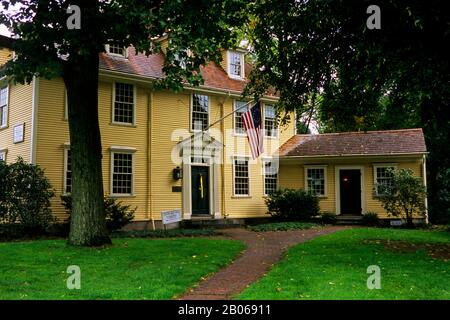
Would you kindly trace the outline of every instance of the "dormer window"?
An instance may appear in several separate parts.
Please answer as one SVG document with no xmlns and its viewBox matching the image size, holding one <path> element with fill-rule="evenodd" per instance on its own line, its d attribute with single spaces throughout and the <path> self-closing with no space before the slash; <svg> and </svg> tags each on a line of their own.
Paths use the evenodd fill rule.
<svg viewBox="0 0 450 320">
<path fill-rule="evenodd" d="M 231 78 L 239 79 L 243 79 L 244 77 L 244 57 L 243 53 L 238 52 L 234 51 L 228 51 L 228 73 Z"/>
<path fill-rule="evenodd" d="M 105 47 L 107 54 L 114 56 L 118 56 L 122 57 L 127 58 L 127 52 L 126 48 L 115 44 L 106 44 Z"/>
</svg>

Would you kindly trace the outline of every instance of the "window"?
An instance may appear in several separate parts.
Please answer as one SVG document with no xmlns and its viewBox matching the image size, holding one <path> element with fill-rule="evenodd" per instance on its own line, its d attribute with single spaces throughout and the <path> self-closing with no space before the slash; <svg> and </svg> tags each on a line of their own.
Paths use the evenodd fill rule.
<svg viewBox="0 0 450 320">
<path fill-rule="evenodd" d="M 6 162 L 6 155 L 7 151 L 5 150 L 0 150 L 0 161 L 2 161 Z"/>
<path fill-rule="evenodd" d="M 133 153 L 129 152 L 112 152 L 112 195 L 133 195 Z"/>
<path fill-rule="evenodd" d="M 66 148 L 64 151 L 64 193 L 66 194 L 70 194 L 72 190 L 72 178 L 71 159 L 71 154 L 70 149 Z"/>
<path fill-rule="evenodd" d="M 273 165 L 273 162 L 269 161 L 265 161 L 263 162 L 264 166 L 264 195 L 269 195 L 275 191 L 277 190 L 278 176 L 278 171 L 275 165 Z"/>
<path fill-rule="evenodd" d="M 7 117 L 8 119 L 8 86 L 5 86 L 0 88 L 0 128 L 5 128 L 8 124 Z"/>
<path fill-rule="evenodd" d="M 245 132 L 242 119 L 242 114 L 246 112 L 248 109 L 248 107 L 243 107 L 249 102 L 236 100 L 234 104 L 236 112 L 235 111 L 235 115 L 234 132 L 237 134 L 244 134 Z"/>
<path fill-rule="evenodd" d="M 194 130 L 205 131 L 209 124 L 209 97 L 206 95 L 192 94 L 192 118 L 191 129 Z"/>
<path fill-rule="evenodd" d="M 116 44 L 106 44 L 105 47 L 106 52 L 111 55 L 118 56 L 127 57 L 127 51 L 125 47 L 120 46 Z"/>
<path fill-rule="evenodd" d="M 318 166 L 316 167 L 306 167 L 305 172 L 306 190 L 318 196 L 326 196 L 326 166 Z"/>
<path fill-rule="evenodd" d="M 243 55 L 242 53 L 229 51 L 228 54 L 228 72 L 230 76 L 229 77 L 242 79 L 243 77 L 243 64 L 244 66 L 243 59 Z"/>
<path fill-rule="evenodd" d="M 276 117 L 275 107 L 272 105 L 265 104 L 264 107 L 264 126 L 265 136 L 268 137 L 275 137 L 277 136 L 277 132 Z"/>
<path fill-rule="evenodd" d="M 392 184 L 393 170 L 395 170 L 396 166 L 394 165 L 375 165 L 374 167 L 375 181 L 375 191 L 376 195 L 382 195 L 385 193 L 386 189 L 390 187 Z"/>
<path fill-rule="evenodd" d="M 134 124 L 135 95 L 135 89 L 134 85 L 123 83 L 115 83 L 114 92 L 114 102 L 113 123 L 130 124 Z"/>
<path fill-rule="evenodd" d="M 248 168 L 249 163 L 248 159 L 244 158 L 235 158 L 234 161 L 234 195 L 239 196 L 249 196 L 249 166 Z"/>
</svg>

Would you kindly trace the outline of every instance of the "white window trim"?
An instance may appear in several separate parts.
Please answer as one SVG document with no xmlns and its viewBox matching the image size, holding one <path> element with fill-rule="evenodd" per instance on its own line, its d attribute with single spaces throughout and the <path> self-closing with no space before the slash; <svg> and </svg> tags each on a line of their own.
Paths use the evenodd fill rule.
<svg viewBox="0 0 450 320">
<path fill-rule="evenodd" d="M 137 150 L 137 149 L 132 147 L 116 146 L 112 146 L 109 148 L 110 150 L 110 197 L 116 198 L 120 198 L 135 197 L 135 154 Z M 130 194 L 117 194 L 113 193 L 113 186 L 114 164 L 114 154 L 116 153 L 121 154 L 125 153 L 132 154 L 132 189 Z"/>
<path fill-rule="evenodd" d="M 246 136 L 245 129 L 243 133 L 238 133 L 236 130 L 236 112 L 233 117 L 233 135 L 236 136 L 242 137 L 246 137 Z M 236 110 L 237 101 L 246 101 L 244 102 L 248 103 L 248 101 L 236 99 L 234 99 L 233 102 L 233 111 L 237 111 Z M 246 108 L 242 108 L 239 112 L 244 112 L 248 110 L 250 106 L 248 104 Z"/>
<path fill-rule="evenodd" d="M 137 88 L 135 84 L 132 84 L 128 82 L 118 81 L 114 81 L 112 84 L 112 98 L 111 119 L 111 123 L 114 125 L 131 127 L 135 127 L 136 125 L 136 118 L 137 92 Z M 118 122 L 114 120 L 115 105 L 116 99 L 116 83 L 121 83 L 131 85 L 133 86 L 133 123 L 122 122 Z"/>
<path fill-rule="evenodd" d="M 63 164 L 63 186 L 62 195 L 70 195 L 71 193 L 66 192 L 67 184 L 66 176 L 67 172 L 68 162 L 68 152 L 70 149 L 70 144 L 64 144 L 63 159 L 64 163 Z"/>
<path fill-rule="evenodd" d="M 0 149 L 0 154 L 2 157 L 4 162 L 8 161 L 7 160 L 7 157 L 8 149 Z"/>
<path fill-rule="evenodd" d="M 308 186 L 308 177 L 307 172 L 308 174 L 308 169 L 323 169 L 324 171 L 324 195 L 316 195 L 317 197 L 322 198 L 327 198 L 328 196 L 328 172 L 327 165 L 305 165 L 304 168 L 304 185 L 305 191 L 309 191 Z"/>
<path fill-rule="evenodd" d="M 270 158 L 263 157 L 261 163 L 262 161 L 262 167 L 263 185 L 263 194 L 264 196 L 268 196 L 267 192 L 266 191 L 266 186 L 265 181 L 266 177 L 265 164 L 268 162 L 273 162 L 273 160 L 274 159 Z M 276 189 L 280 188 L 279 187 L 279 167 L 277 173 L 276 185 Z"/>
<path fill-rule="evenodd" d="M 10 87 L 9 82 L 6 86 L 6 96 L 7 94 L 6 101 L 6 110 L 5 114 L 6 114 L 5 120 L 5 124 L 4 125 L 0 124 L 0 129 L 4 129 L 8 128 L 9 124 L 9 108 L 10 100 L 9 102 L 10 94 Z M 1 85 L 0 84 L 0 89 L 5 87 Z"/>
<path fill-rule="evenodd" d="M 191 93 L 190 98 L 190 109 L 189 126 L 190 132 L 202 132 L 202 130 L 198 130 L 193 128 L 193 101 L 194 101 L 193 97 L 194 95 L 198 95 L 207 96 L 208 98 L 208 127 L 211 123 L 211 96 L 207 94 L 201 93 Z M 209 131 L 209 129 L 205 131 Z"/>
<path fill-rule="evenodd" d="M 232 156 L 232 173 L 233 193 L 233 198 L 251 198 L 251 184 L 250 163 L 250 158 L 249 156 L 239 155 L 234 155 L 236 156 Z M 248 180 L 248 194 L 236 194 L 235 186 L 235 160 L 239 160 L 239 159 L 243 160 L 247 160 Z"/>
<path fill-rule="evenodd" d="M 124 51 L 124 55 L 113 53 L 110 52 L 110 44 L 105 44 L 105 50 L 108 55 L 115 57 L 119 57 L 127 59 L 128 57 L 128 51 L 126 47 L 123 47 Z"/>
<path fill-rule="evenodd" d="M 228 76 L 232 79 L 240 80 L 244 80 L 245 76 L 245 63 L 244 54 L 238 51 L 228 50 L 227 53 L 227 70 Z M 239 76 L 231 74 L 231 63 L 230 55 L 231 53 L 235 53 L 239 55 L 240 56 L 241 66 L 241 76 Z"/>
<path fill-rule="evenodd" d="M 265 119 L 266 121 L 265 111 L 266 105 L 271 105 L 275 110 L 275 106 L 274 103 L 263 103 L 262 118 L 262 124 L 264 132 L 264 138 L 271 139 L 279 139 L 279 134 L 280 136 L 279 129 L 279 125 L 277 122 L 277 117 L 274 119 L 276 127 L 275 132 L 276 132 L 275 136 L 270 136 L 266 135 L 265 126 Z"/>
<path fill-rule="evenodd" d="M 394 170 L 397 170 L 398 166 L 398 164 L 396 163 L 374 163 L 373 166 L 373 174 L 374 180 L 373 180 L 375 192 L 375 196 L 380 196 L 379 192 L 378 194 L 377 181 L 377 168 L 394 168 Z"/>
</svg>

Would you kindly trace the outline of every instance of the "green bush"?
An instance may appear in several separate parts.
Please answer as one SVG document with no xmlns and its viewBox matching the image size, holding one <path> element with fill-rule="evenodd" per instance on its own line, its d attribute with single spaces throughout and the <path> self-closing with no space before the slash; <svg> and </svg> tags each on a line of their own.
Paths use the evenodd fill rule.
<svg viewBox="0 0 450 320">
<path fill-rule="evenodd" d="M 408 226 L 413 226 L 412 218 L 415 213 L 424 216 L 425 210 L 426 189 L 423 184 L 421 178 L 414 176 L 414 172 L 410 169 L 401 169 L 397 171 L 392 171 L 392 179 L 390 184 L 383 186 L 380 200 L 384 209 L 391 215 L 396 217 L 399 216 L 406 219 Z"/>
<path fill-rule="evenodd" d="M 319 213 L 319 201 L 316 196 L 301 189 L 281 189 L 275 191 L 264 199 L 268 209 L 268 213 L 273 217 L 283 220 L 303 220 L 311 218 Z"/>
<path fill-rule="evenodd" d="M 50 200 L 55 194 L 49 181 L 45 176 L 44 171 L 38 166 L 26 163 L 23 159 L 19 157 L 16 162 L 8 165 L 2 161 L 0 163 L 0 177 L 1 181 L 0 190 L 0 219 L 3 224 L 12 226 L 15 231 L 19 229 L 25 234 L 38 234 L 46 231 L 55 220 L 52 214 Z"/>
<path fill-rule="evenodd" d="M 324 212 L 320 214 L 320 220 L 322 224 L 334 224 L 337 222 L 337 218 L 336 214 L 329 212 Z"/>
<path fill-rule="evenodd" d="M 106 223 L 107 227 L 110 232 L 120 229 L 131 222 L 134 218 L 134 214 L 137 208 L 131 209 L 131 205 L 123 205 L 121 201 L 117 201 L 117 199 L 105 197 L 104 200 L 104 205 L 106 217 Z M 62 203 L 66 210 L 69 215 L 69 221 L 72 207 L 72 199 L 70 195 L 61 196 Z"/>
<path fill-rule="evenodd" d="M 366 212 L 362 217 L 362 221 L 363 225 L 370 226 L 379 226 L 380 224 L 380 220 L 378 214 L 375 212 Z"/>
</svg>

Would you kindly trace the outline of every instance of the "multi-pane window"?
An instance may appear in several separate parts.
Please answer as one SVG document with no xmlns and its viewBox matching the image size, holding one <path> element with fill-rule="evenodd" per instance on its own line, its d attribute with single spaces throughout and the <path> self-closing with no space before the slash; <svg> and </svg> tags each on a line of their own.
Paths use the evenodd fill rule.
<svg viewBox="0 0 450 320">
<path fill-rule="evenodd" d="M 248 159 L 239 158 L 235 158 L 234 161 L 234 194 L 239 196 L 244 195 L 249 195 L 249 164 Z"/>
<path fill-rule="evenodd" d="M 242 78 L 243 77 L 242 72 L 242 67 L 243 63 L 242 58 L 242 54 L 237 52 L 232 52 L 230 51 L 228 56 L 229 58 L 229 74 L 234 77 Z"/>
<path fill-rule="evenodd" d="M 306 174 L 307 190 L 313 194 L 317 195 L 318 196 L 325 196 L 325 184 L 326 186 L 325 176 L 326 176 L 324 167 L 321 168 L 319 167 L 315 168 L 307 168 L 306 170 Z"/>
<path fill-rule="evenodd" d="M 0 128 L 5 127 L 7 126 L 8 106 L 8 87 L 6 86 L 1 88 L 0 89 Z"/>
<path fill-rule="evenodd" d="M 129 195 L 133 194 L 133 153 L 113 152 L 112 154 L 113 160 L 112 167 L 112 194 L 117 195 Z"/>
<path fill-rule="evenodd" d="M 392 166 L 376 166 L 374 167 L 375 173 L 375 180 L 376 178 L 375 184 L 376 194 L 379 195 L 383 195 L 392 184 L 393 170 L 396 168 Z"/>
<path fill-rule="evenodd" d="M 264 122 L 265 136 L 270 137 L 275 137 L 277 136 L 277 132 L 276 117 L 275 107 L 272 105 L 265 104 L 264 107 Z"/>
<path fill-rule="evenodd" d="M 64 180 L 65 178 L 64 185 L 64 193 L 69 194 L 71 193 L 72 189 L 72 177 L 71 158 L 71 154 L 70 149 L 66 149 L 65 152 L 65 171 Z"/>
<path fill-rule="evenodd" d="M 115 55 L 119 55 L 125 57 L 126 57 L 126 48 L 123 47 L 116 44 L 108 44 L 110 45 L 106 45 L 106 49 L 107 53 Z"/>
<path fill-rule="evenodd" d="M 209 124 L 209 97 L 206 95 L 192 94 L 192 117 L 191 130 L 199 130 L 201 131 L 206 130 Z"/>
<path fill-rule="evenodd" d="M 244 106 L 249 103 L 245 102 L 247 101 L 242 101 L 236 100 L 235 103 L 235 111 L 236 109 L 235 116 L 235 124 L 234 129 L 236 134 L 244 134 L 245 132 L 243 123 L 242 118 L 242 114 L 246 112 L 249 108 Z"/>
<path fill-rule="evenodd" d="M 0 161 L 6 161 L 6 152 L 7 151 L 4 150 L 0 151 Z"/>
<path fill-rule="evenodd" d="M 268 161 L 264 161 L 264 193 L 265 195 L 269 195 L 277 190 L 278 174 L 276 169 L 272 162 Z"/>
<path fill-rule="evenodd" d="M 123 83 L 119 83 L 115 83 L 114 106 L 113 122 L 117 123 L 132 124 L 134 123 L 134 115 L 135 103 L 134 92 L 135 88 L 134 85 Z"/>
</svg>

